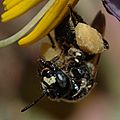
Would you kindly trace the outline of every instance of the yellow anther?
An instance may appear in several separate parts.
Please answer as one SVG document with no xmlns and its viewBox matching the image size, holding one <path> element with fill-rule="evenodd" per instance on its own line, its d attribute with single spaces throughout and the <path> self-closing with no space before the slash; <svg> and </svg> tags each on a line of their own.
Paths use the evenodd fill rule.
<svg viewBox="0 0 120 120">
<path fill-rule="evenodd" d="M 5 5 L 9 4 L 12 0 L 4 0 L 3 3 L 3 5 Z"/>
<path fill-rule="evenodd" d="M 5 8 L 3 9 L 8 10 L 10 9 L 19 3 L 25 0 L 12 0 L 10 3 L 6 4 Z"/>
<path fill-rule="evenodd" d="M 75 5 L 79 0 L 49 0 L 47 3 L 33 19 L 22 29 L 18 32 L 12 36 L 3 40 L 0 41 L 0 47 L 4 47 L 9 45 L 13 43 L 18 40 L 19 40 L 18 44 L 21 46 L 25 46 L 35 42 L 46 35 L 52 30 L 61 22 L 68 12 L 69 11 L 68 4 L 70 4 L 73 8 Z M 3 1 L 7 3 L 6 6 L 8 6 L 8 4 L 12 4 L 14 6 L 11 6 L 12 8 L 5 12 L 2 16 L 2 21 L 5 22 L 14 18 L 24 13 L 24 12 L 28 10 L 35 5 L 44 0 L 22 0 L 17 0 L 17 2 L 14 0 L 10 2 L 9 0 L 8 0 Z M 31 33 L 26 36 L 25 36 L 31 28 L 35 27 Z M 18 39 L 23 38 L 20 40 Z M 17 3 L 18 1 L 20 2 L 18 3 Z M 36 28 L 35 26 L 36 24 Z M 23 37 L 24 36 L 26 37 Z"/>
<path fill-rule="evenodd" d="M 71 4 L 72 5 L 78 2 L 78 0 L 56 0 L 54 4 L 50 9 L 41 20 L 32 32 L 23 38 L 18 42 L 19 45 L 24 46 L 31 44 L 35 42 L 45 35 L 49 33 L 63 18 L 68 11 L 68 4 Z"/>
<path fill-rule="evenodd" d="M 33 7 L 42 1 L 43 0 L 24 0 L 12 8 L 1 15 L 2 21 L 2 22 L 6 22 L 24 13 L 29 10 L 29 9 Z"/>
<path fill-rule="evenodd" d="M 73 7 L 77 4 L 78 0 L 69 0 L 68 4 L 66 6 L 59 16 L 53 23 L 53 24 L 50 25 L 41 36 L 41 38 L 45 36 L 46 35 L 60 23 L 69 11 L 69 9 L 68 5 L 71 5 L 69 6 Z M 40 37 L 39 36 L 39 38 L 40 38 Z"/>
<path fill-rule="evenodd" d="M 51 8 L 55 1 L 56 0 L 51 0 L 53 1 L 49 0 L 42 9 L 38 12 L 36 16 L 34 16 L 32 20 L 19 31 L 15 34 L 8 38 L 1 40 L 0 41 L 0 48 L 3 47 L 5 47 L 17 41 L 21 38 L 26 35 L 26 32 L 27 34 L 30 30 L 31 29 L 40 21 L 47 11 Z"/>
</svg>

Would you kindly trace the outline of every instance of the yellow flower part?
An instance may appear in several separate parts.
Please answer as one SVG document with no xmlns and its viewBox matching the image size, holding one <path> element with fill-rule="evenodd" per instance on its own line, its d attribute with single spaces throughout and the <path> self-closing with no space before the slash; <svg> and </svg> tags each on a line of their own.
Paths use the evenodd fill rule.
<svg viewBox="0 0 120 120">
<path fill-rule="evenodd" d="M 75 2 L 76 4 L 78 0 L 56 0 L 56 2 L 55 3 L 45 15 L 42 20 L 41 20 L 35 28 L 30 34 L 23 38 L 18 42 L 19 45 L 24 46 L 31 44 L 35 42 L 46 35 L 47 34 L 60 22 L 68 11 L 69 11 L 68 4 L 75 5 Z"/>
<path fill-rule="evenodd" d="M 8 1 L 7 3 L 6 0 L 3 2 L 4 8 L 4 10 L 8 10 L 15 6 L 16 5 L 20 2 L 23 0 L 13 0 L 10 2 Z"/>
<path fill-rule="evenodd" d="M 54 24 L 52 24 L 46 29 L 48 30 L 44 30 L 46 31 L 41 35 L 41 38 L 45 36 L 46 35 L 60 23 L 69 11 L 69 9 L 68 5 L 71 5 L 69 6 L 73 7 L 77 4 L 78 0 L 69 0 L 68 4 L 66 6 L 62 12 L 60 13 L 59 17 L 57 17 L 53 23 Z M 40 36 L 39 37 L 40 39 Z"/>
<path fill-rule="evenodd" d="M 52 0 L 48 1 L 45 6 L 41 9 L 35 17 L 26 25 L 18 32 L 12 36 L 8 38 L 1 40 L 0 41 L 0 48 L 3 47 L 5 47 L 15 42 L 25 35 L 25 34 L 29 32 L 29 30 L 33 28 L 40 20 L 49 9 L 51 6 L 52 8 L 53 3 L 54 5 L 55 0 L 50 1 Z"/>
<path fill-rule="evenodd" d="M 3 3 L 3 5 L 6 5 L 10 3 L 12 1 L 10 0 L 4 0 Z"/>
<path fill-rule="evenodd" d="M 1 15 L 2 21 L 2 22 L 6 22 L 18 16 L 19 16 L 27 11 L 31 8 L 33 7 L 42 1 L 43 0 L 18 0 L 14 1 L 16 0 L 11 0 L 11 2 L 8 2 L 7 6 L 6 4 L 6 9 L 7 9 L 9 10 L 5 12 Z M 12 7 L 10 10 L 9 7 Z"/>
<path fill-rule="evenodd" d="M 0 47 L 4 47 L 9 45 L 13 43 L 21 38 L 22 38 L 18 43 L 21 46 L 25 46 L 35 42 L 46 35 L 60 23 L 69 11 L 68 4 L 69 4 L 73 7 L 76 5 L 79 0 L 48 0 L 48 1 L 45 5 L 31 21 L 24 27 L 18 32 L 12 36 L 3 40 L 0 40 Z M 6 12 L 2 14 L 2 22 L 5 22 L 14 18 L 22 14 L 26 11 L 33 7 L 42 1 L 44 0 L 5 0 L 3 3 L 7 11 Z M 31 33 L 29 34 L 27 33 L 34 27 L 35 27 Z M 27 36 L 24 35 L 28 34 Z M 21 37 L 25 36 L 24 38 Z M 36 24 L 36 28 L 35 26 Z"/>
</svg>

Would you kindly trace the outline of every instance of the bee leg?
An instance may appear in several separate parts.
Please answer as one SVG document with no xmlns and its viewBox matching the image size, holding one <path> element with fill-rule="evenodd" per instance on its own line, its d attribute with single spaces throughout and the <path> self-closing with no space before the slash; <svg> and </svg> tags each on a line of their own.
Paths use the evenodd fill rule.
<svg viewBox="0 0 120 120">
<path fill-rule="evenodd" d="M 76 38 L 75 35 L 76 37 L 75 32 L 75 28 L 79 22 L 80 21 L 82 21 L 76 17 L 78 17 L 77 13 L 75 13 L 72 9 L 70 5 L 68 6 L 70 10 L 69 22 L 68 20 L 69 24 L 69 28 L 71 32 L 71 36 L 73 40 L 71 40 L 73 45 L 77 48 L 79 49 L 79 47 L 76 42 Z M 81 17 L 81 19 L 82 19 L 82 18 Z"/>
<path fill-rule="evenodd" d="M 55 48 L 55 45 L 54 40 L 53 40 L 51 35 L 50 34 L 49 32 L 48 35 L 47 35 L 52 45 L 52 48 Z"/>
<path fill-rule="evenodd" d="M 40 77 L 41 75 L 41 71 L 38 67 L 37 72 Z"/>
<path fill-rule="evenodd" d="M 39 58 L 37 61 L 37 70 L 36 70 L 39 76 L 41 77 L 41 70 L 44 69 L 45 65 L 45 60 L 43 58 Z"/>
<path fill-rule="evenodd" d="M 79 22 L 81 23 L 85 23 L 81 16 L 77 14 L 77 13 L 73 11 L 71 5 L 70 4 L 68 5 L 70 12 L 70 16 L 72 19 L 72 21 L 75 27 Z"/>
<path fill-rule="evenodd" d="M 103 40 L 104 44 L 104 48 L 107 49 L 109 49 L 109 45 L 107 41 L 104 39 Z"/>
</svg>

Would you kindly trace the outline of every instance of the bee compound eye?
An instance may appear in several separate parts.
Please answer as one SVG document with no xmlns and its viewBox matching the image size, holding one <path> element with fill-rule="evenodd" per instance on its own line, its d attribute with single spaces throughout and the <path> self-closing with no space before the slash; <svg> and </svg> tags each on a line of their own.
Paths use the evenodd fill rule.
<svg viewBox="0 0 120 120">
<path fill-rule="evenodd" d="M 61 87 L 66 87 L 68 76 L 67 78 L 67 74 L 66 76 L 62 71 L 58 71 L 56 74 L 57 81 Z"/>
</svg>

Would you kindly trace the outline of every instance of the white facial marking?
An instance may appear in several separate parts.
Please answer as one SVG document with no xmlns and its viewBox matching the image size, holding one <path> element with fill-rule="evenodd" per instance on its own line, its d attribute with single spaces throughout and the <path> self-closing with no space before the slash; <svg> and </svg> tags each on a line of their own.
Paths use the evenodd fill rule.
<svg viewBox="0 0 120 120">
<path fill-rule="evenodd" d="M 56 82 L 56 78 L 53 76 L 49 78 L 45 77 L 42 79 L 49 85 L 50 85 Z"/>
</svg>

